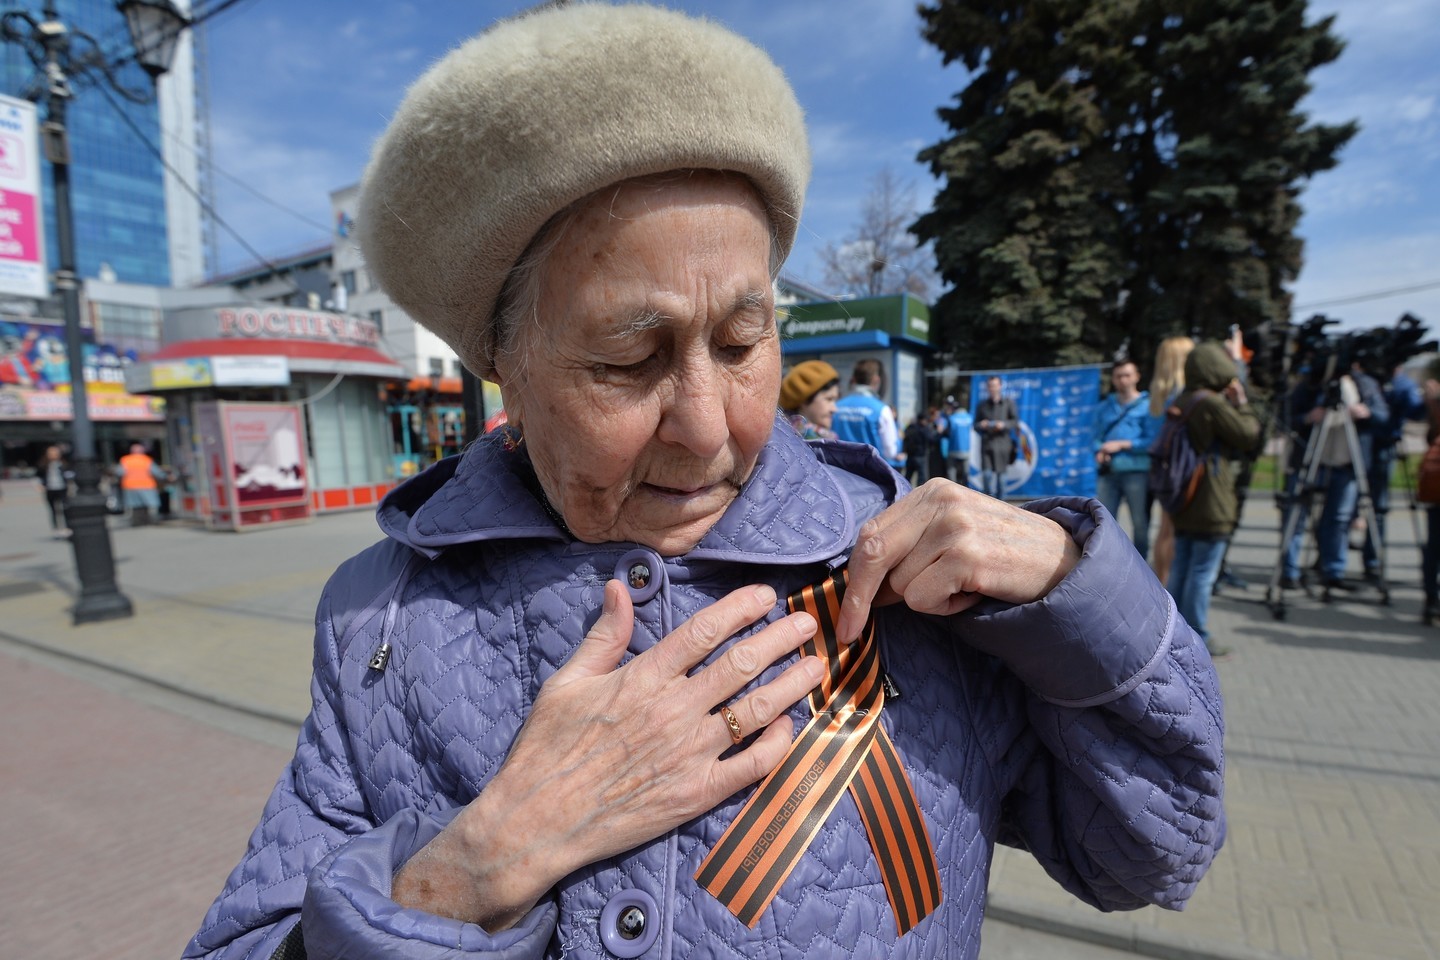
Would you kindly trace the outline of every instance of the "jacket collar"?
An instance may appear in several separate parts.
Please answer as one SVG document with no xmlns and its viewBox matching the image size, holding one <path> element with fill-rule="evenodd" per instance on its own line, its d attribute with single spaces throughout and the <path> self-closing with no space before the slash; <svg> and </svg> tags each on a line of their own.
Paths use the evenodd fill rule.
<svg viewBox="0 0 1440 960">
<path fill-rule="evenodd" d="M 456 544 L 505 539 L 539 539 L 571 544 L 574 540 L 547 509 L 524 451 L 506 451 L 496 435 L 484 437 L 459 456 L 446 459 L 394 489 L 383 500 L 378 511 L 379 524 L 386 535 L 431 557 Z M 753 473 L 725 514 L 688 555 L 686 559 L 722 559 L 727 561 L 800 564 L 829 559 L 849 549 L 857 527 L 854 506 L 832 474 L 782 416 L 777 417 Z"/>
</svg>

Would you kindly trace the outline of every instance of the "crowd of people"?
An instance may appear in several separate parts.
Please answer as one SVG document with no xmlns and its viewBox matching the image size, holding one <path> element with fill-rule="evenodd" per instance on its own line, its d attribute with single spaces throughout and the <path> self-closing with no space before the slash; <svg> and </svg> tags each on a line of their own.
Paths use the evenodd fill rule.
<svg viewBox="0 0 1440 960">
<path fill-rule="evenodd" d="M 1224 342 L 1198 344 L 1188 336 L 1167 337 L 1157 348 L 1145 390 L 1140 362 L 1127 356 L 1117 357 L 1109 371 L 1109 385 L 1095 410 L 1090 440 L 1095 466 L 1095 496 L 1117 522 L 1124 516 L 1132 543 L 1173 596 L 1181 613 L 1208 643 L 1213 657 L 1228 656 L 1230 649 L 1210 640 L 1208 611 L 1220 578 L 1245 585 L 1224 567 L 1228 545 L 1240 519 L 1249 470 L 1266 433 L 1247 396 L 1245 347 L 1237 331 Z M 1427 393 L 1398 366 L 1381 381 L 1356 362 L 1326 383 L 1302 374 L 1276 407 L 1284 412 L 1289 458 L 1284 465 L 1283 528 L 1286 532 L 1279 562 L 1279 589 L 1352 590 L 1358 585 L 1345 576 L 1352 528 L 1364 527 L 1361 576 L 1377 584 L 1383 579 L 1385 532 L 1392 477 L 1405 424 L 1428 418 Z M 884 369 L 876 359 L 857 362 L 850 395 L 838 402 L 856 412 L 829 436 L 873 444 L 915 487 L 938 475 L 969 486 L 972 446 L 978 450 L 978 489 L 993 497 L 1004 497 L 1003 477 L 1014 456 L 1017 413 L 998 375 L 984 378 L 984 394 L 972 411 L 952 395 L 918 413 L 901 431 L 898 448 L 884 444 L 898 418 L 881 400 Z M 1157 506 L 1151 486 L 1151 451 L 1168 419 L 1178 422 L 1205 465 L 1182 505 L 1171 511 Z M 1440 620 L 1440 563 L 1426 559 L 1424 622 Z M 790 381 L 808 383 L 810 361 L 791 372 L 782 395 L 795 395 Z M 1302 549 L 1313 541 L 1317 557 L 1311 570 L 1302 570 Z M 1361 488 L 1367 488 L 1373 512 L 1357 519 Z M 840 376 L 824 363 L 826 386 L 838 391 Z"/>
</svg>

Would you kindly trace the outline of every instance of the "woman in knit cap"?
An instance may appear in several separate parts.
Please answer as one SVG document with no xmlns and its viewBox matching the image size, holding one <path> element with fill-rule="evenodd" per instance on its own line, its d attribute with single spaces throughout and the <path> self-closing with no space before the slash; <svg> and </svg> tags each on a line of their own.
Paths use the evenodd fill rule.
<svg viewBox="0 0 1440 960">
<path fill-rule="evenodd" d="M 716 24 L 647 6 L 553 5 L 501 23 L 452 52 L 411 88 L 365 173 L 359 229 L 368 267 L 396 302 L 451 344 L 472 371 L 499 383 L 511 425 L 396 488 L 378 511 L 386 539 L 341 566 L 319 601 L 312 711 L 242 860 L 186 951 L 193 958 L 825 956 L 975 957 L 994 842 L 1023 845 L 1073 894 L 1105 910 L 1185 903 L 1223 837 L 1220 701 L 1210 661 L 1123 534 L 1094 501 L 1054 499 L 1019 509 L 938 479 L 913 492 L 865 446 L 801 439 L 776 410 L 782 371 L 772 282 L 794 239 L 810 165 L 802 112 L 781 72 L 758 48 Z"/>
<path fill-rule="evenodd" d="M 779 406 L 799 435 L 805 439 L 834 439 L 835 433 L 830 429 L 839 395 L 839 375 L 831 365 L 823 361 L 814 360 L 798 363 L 782 381 Z"/>
</svg>

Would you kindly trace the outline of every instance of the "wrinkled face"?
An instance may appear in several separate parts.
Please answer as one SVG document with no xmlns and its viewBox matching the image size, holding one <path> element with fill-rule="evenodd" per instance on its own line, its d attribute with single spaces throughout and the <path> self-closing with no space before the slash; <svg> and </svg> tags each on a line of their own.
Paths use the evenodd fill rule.
<svg viewBox="0 0 1440 960">
<path fill-rule="evenodd" d="M 694 546 L 737 497 L 771 431 L 780 382 L 780 356 L 769 267 L 770 238 L 764 213 L 755 192 L 741 181 L 694 173 L 686 178 L 623 184 L 590 200 L 565 230 L 541 271 L 536 321 L 522 331 L 515 356 L 497 361 L 497 374 L 511 422 L 519 422 L 542 488 L 576 538 L 588 542 L 628 541 L 648 546 L 665 555 L 680 555 Z"/>
<path fill-rule="evenodd" d="M 808 403 L 802 404 L 799 411 L 809 422 L 823 428 L 830 429 L 840 392 L 838 383 L 830 387 L 820 391 Z"/>
<path fill-rule="evenodd" d="M 1135 392 L 1139 379 L 1138 370 L 1133 363 L 1124 363 L 1114 367 L 1112 371 L 1112 384 L 1116 392 L 1123 396 L 1127 396 Z"/>
</svg>

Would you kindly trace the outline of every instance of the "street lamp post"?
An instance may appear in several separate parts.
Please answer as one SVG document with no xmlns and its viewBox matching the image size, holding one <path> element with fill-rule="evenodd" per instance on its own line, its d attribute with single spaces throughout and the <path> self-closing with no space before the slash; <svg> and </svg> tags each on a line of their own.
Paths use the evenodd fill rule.
<svg viewBox="0 0 1440 960">
<path fill-rule="evenodd" d="M 101 478 L 86 390 L 73 213 L 70 200 L 70 156 L 66 124 L 67 101 L 73 96 L 69 77 L 78 73 L 99 74 L 114 90 L 133 102 L 149 102 L 154 91 L 137 91 L 120 83 L 110 62 L 94 39 L 61 23 L 53 2 L 46 2 L 40 21 L 20 10 L 0 14 L 0 31 L 5 42 L 21 45 L 44 77 L 46 118 L 41 130 L 45 154 L 51 164 L 58 252 L 53 284 L 62 297 L 72 401 L 72 456 L 77 492 L 66 506 L 81 593 L 71 614 L 75 624 L 132 616 L 132 603 L 118 588 L 107 525 L 105 499 L 98 486 Z M 125 14 L 138 61 L 153 79 L 168 71 L 178 35 L 189 23 L 168 0 L 125 0 L 116 6 Z M 72 35 L 90 47 L 81 55 L 72 45 Z"/>
</svg>

